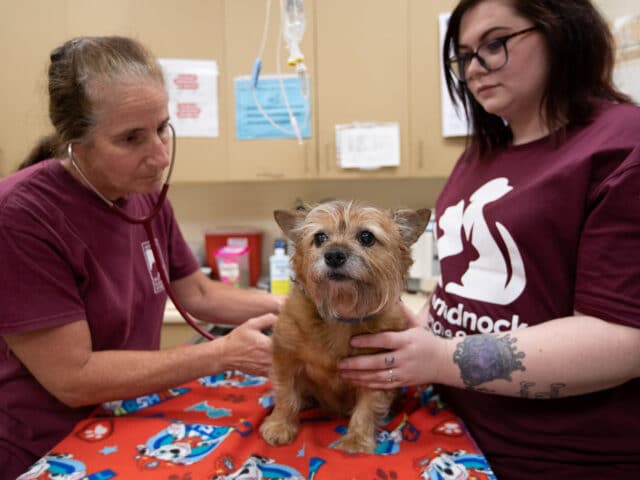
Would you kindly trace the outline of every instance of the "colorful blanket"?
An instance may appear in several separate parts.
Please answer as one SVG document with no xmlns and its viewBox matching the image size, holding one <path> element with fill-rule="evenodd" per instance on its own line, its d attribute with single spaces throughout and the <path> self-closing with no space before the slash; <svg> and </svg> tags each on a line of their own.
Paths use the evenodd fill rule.
<svg viewBox="0 0 640 480">
<path fill-rule="evenodd" d="M 302 411 L 300 433 L 290 446 L 272 447 L 264 442 L 257 429 L 274 403 L 270 382 L 264 377 L 251 376 L 238 371 L 229 371 L 218 375 L 205 377 L 161 393 L 104 404 L 90 417 L 78 424 L 74 431 L 18 479 L 106 480 L 113 479 L 221 480 L 226 479 L 331 479 L 403 480 L 411 479 L 448 480 L 487 480 L 496 478 L 486 460 L 457 416 L 441 403 L 431 386 L 405 389 L 393 412 L 380 427 L 377 436 L 377 448 L 375 454 L 350 454 L 332 448 L 332 444 L 346 431 L 348 420 L 344 418 L 331 418 L 318 409 Z"/>
</svg>

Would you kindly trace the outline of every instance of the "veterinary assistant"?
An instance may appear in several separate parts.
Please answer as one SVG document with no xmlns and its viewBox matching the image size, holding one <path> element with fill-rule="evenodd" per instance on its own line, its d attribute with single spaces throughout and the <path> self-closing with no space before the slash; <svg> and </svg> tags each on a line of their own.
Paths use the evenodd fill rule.
<svg viewBox="0 0 640 480">
<path fill-rule="evenodd" d="M 266 374 L 271 362 L 271 340 L 261 332 L 272 325 L 281 301 L 270 294 L 237 289 L 206 278 L 182 236 L 169 202 L 164 202 L 152 220 L 154 238 L 148 238 L 144 227 L 125 222 L 101 196 L 132 218 L 146 217 L 155 208 L 169 161 L 169 135 L 167 99 L 162 73 L 156 59 L 139 42 L 123 37 L 83 37 L 70 40 L 51 52 L 49 70 L 49 111 L 54 133 L 36 146 L 20 171 L 0 181 L 0 255 L 2 259 L 0 299 L 0 461 L 4 477 L 13 479 L 60 440 L 100 402 L 136 396 L 172 387 L 194 378 L 236 368 L 249 373 Z M 167 293 L 158 273 L 159 262 L 166 270 L 177 299 L 198 319 L 239 325 L 232 333 L 214 341 L 186 347 L 159 351 L 160 333 Z M 151 242 L 155 242 L 160 258 L 152 254 Z"/>
</svg>

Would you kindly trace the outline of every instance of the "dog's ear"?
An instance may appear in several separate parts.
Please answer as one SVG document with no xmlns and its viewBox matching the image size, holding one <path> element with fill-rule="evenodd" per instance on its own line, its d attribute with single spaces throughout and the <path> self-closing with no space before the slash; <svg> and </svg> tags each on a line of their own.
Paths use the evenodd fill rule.
<svg viewBox="0 0 640 480">
<path fill-rule="evenodd" d="M 274 218 L 287 238 L 295 242 L 298 242 L 298 227 L 300 227 L 304 221 L 308 213 L 309 209 L 300 208 L 293 210 L 274 210 Z"/>
<path fill-rule="evenodd" d="M 392 212 L 393 218 L 395 222 L 398 226 L 401 237 L 404 243 L 409 246 L 416 242 L 422 233 L 424 233 L 431 215 L 431 211 L 428 209 L 413 210 L 409 209 L 399 209 Z"/>
</svg>

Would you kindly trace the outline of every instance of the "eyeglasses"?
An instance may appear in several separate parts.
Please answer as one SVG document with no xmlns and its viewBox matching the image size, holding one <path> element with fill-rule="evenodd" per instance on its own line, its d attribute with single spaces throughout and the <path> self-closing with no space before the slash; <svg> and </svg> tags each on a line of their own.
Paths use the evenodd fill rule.
<svg viewBox="0 0 640 480">
<path fill-rule="evenodd" d="M 468 53 L 463 53 L 452 57 L 447 60 L 447 66 L 460 82 L 466 82 L 466 71 L 474 57 L 476 58 L 482 67 L 491 72 L 498 70 L 504 67 L 508 61 L 508 55 L 507 42 L 514 37 L 524 34 L 539 28 L 538 26 L 533 26 L 504 36 L 495 38 L 482 43 L 475 51 Z"/>
</svg>

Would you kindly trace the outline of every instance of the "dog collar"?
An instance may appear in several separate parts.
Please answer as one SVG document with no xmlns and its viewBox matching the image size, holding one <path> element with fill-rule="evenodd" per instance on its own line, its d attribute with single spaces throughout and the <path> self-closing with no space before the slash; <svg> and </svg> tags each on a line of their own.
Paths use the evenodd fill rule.
<svg viewBox="0 0 640 480">
<path fill-rule="evenodd" d="M 367 316 L 360 318 L 356 318 L 336 317 L 336 318 L 339 322 L 351 324 L 364 323 L 374 318 L 375 316 L 373 315 L 369 315 L 371 316 Z"/>
</svg>

